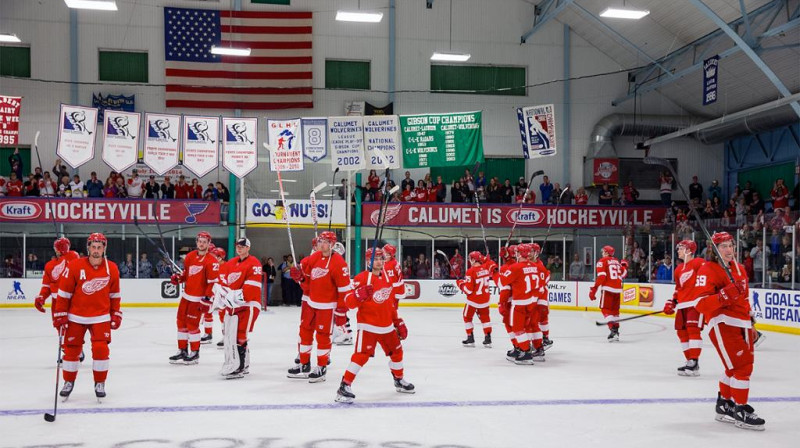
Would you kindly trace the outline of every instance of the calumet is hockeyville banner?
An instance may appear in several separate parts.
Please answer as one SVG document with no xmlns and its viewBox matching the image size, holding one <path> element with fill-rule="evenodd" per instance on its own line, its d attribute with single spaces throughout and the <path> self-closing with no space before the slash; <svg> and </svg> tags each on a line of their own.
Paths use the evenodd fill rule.
<svg viewBox="0 0 800 448">
<path fill-rule="evenodd" d="M 482 115 L 481 111 L 458 113 L 440 114 L 400 115 L 400 122 L 403 151 L 403 167 L 407 169 L 412 168 L 439 167 L 455 167 L 472 165 L 484 159 L 482 140 Z"/>
</svg>

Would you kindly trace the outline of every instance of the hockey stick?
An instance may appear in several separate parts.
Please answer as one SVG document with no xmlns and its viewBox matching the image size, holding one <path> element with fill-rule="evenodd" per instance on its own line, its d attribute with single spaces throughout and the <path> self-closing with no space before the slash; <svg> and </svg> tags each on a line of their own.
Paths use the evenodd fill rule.
<svg viewBox="0 0 800 448">
<path fill-rule="evenodd" d="M 440 250 L 436 250 L 436 254 L 437 254 L 443 257 L 447 263 L 449 268 L 449 272 L 455 272 L 452 265 L 444 252 Z"/>
<path fill-rule="evenodd" d="M 316 197 L 316 193 L 320 191 L 328 185 L 324 181 L 318 185 L 313 189 L 311 190 L 310 195 L 311 204 L 312 212 L 312 218 L 315 236 L 316 238 L 318 235 L 318 222 Z"/>
<path fill-rule="evenodd" d="M 291 230 L 291 225 L 288 216 L 289 212 L 286 200 L 285 199 L 285 192 L 282 180 L 281 170 L 276 168 L 279 183 L 279 187 L 281 199 L 284 208 L 283 219 L 286 224 L 290 247 L 291 254 L 295 264 L 299 264 L 300 260 L 297 259 L 295 252 Z M 270 147 L 265 141 L 262 146 L 269 151 L 267 152 L 271 152 L 275 151 L 274 148 Z"/>
<path fill-rule="evenodd" d="M 656 311 L 648 313 L 624 318 L 611 319 L 603 321 L 597 321 L 594 323 L 598 326 L 602 326 L 611 323 L 615 323 L 632 320 L 637 319 L 662 313 L 664 311 Z"/>
<path fill-rule="evenodd" d="M 480 206 L 480 202 L 478 193 L 476 190 L 475 198 L 475 202 L 478 212 L 478 219 L 481 229 L 483 242 L 487 257 L 489 254 L 489 250 L 486 235 L 485 228 L 482 221 L 482 211 Z M 473 172 L 477 172 L 481 162 L 477 162 L 475 166 Z"/>
<path fill-rule="evenodd" d="M 697 222 L 708 241 L 712 243 L 713 250 L 719 261 L 732 283 L 737 283 L 728 265 L 722 262 L 723 259 L 716 244 L 713 243 L 712 237 L 700 215 L 694 207 L 689 207 L 691 210 Z M 689 196 L 678 178 L 677 174 L 669 161 L 665 159 L 656 157 L 643 157 L 643 163 L 650 165 L 659 165 L 668 168 L 680 190 L 684 195 L 688 200 Z"/>
<path fill-rule="evenodd" d="M 388 186 L 388 182 L 386 182 L 386 187 L 384 187 L 384 195 L 381 202 L 375 236 L 374 240 L 373 240 L 371 257 L 369 265 L 370 272 L 371 273 L 378 240 L 380 239 L 384 225 L 385 225 L 386 209 L 388 207 L 389 197 L 399 190 L 399 186 L 395 185 L 391 190 L 385 191 Z"/>
<path fill-rule="evenodd" d="M 56 378 L 54 400 L 54 408 L 52 414 L 48 413 L 44 413 L 44 420 L 48 422 L 54 422 L 56 418 L 57 412 L 58 395 L 60 383 L 61 369 L 63 360 L 62 357 L 62 345 L 63 341 L 64 327 L 62 326 L 59 330 L 59 335 L 58 354 L 57 365 Z M 38 138 L 38 131 L 37 136 Z"/>
<path fill-rule="evenodd" d="M 331 196 L 329 206 L 329 218 L 328 231 L 330 231 L 332 226 L 333 204 L 334 196 L 336 193 L 336 182 L 335 184 L 336 174 L 339 172 L 340 168 L 336 167 L 333 174 Z M 345 200 L 349 202 L 349 198 L 346 197 Z M 344 192 L 347 197 L 346 190 L 345 192 Z"/>
<path fill-rule="evenodd" d="M 58 238 L 59 233 L 57 224 L 55 218 L 54 213 L 54 209 L 52 205 L 50 195 L 47 195 L 47 202 L 48 210 L 50 214 L 54 227 L 55 233 L 56 238 Z M 38 140 L 40 135 L 40 131 L 37 131 L 35 135 L 34 142 L 34 147 L 37 159 L 40 168 L 43 169 L 41 160 L 38 148 Z M 54 193 L 55 195 L 55 188 Z"/>
<path fill-rule="evenodd" d="M 567 186 L 562 191 L 558 198 L 557 204 L 556 205 L 554 215 L 556 214 L 559 206 L 560 206 L 562 197 L 567 191 L 571 187 Z M 542 250 L 544 250 L 546 245 L 546 243 L 550 235 L 551 229 L 553 224 L 553 220 L 551 220 L 550 224 L 549 224 L 545 239 L 544 240 L 542 244 Z"/>
<path fill-rule="evenodd" d="M 539 170 L 534 172 L 530 178 L 523 196 L 523 200 L 520 204 L 517 215 L 522 211 L 522 207 L 524 204 L 525 199 L 530 190 L 532 184 L 535 177 L 544 174 L 544 170 Z M 515 218 L 510 232 L 505 245 L 506 250 L 509 246 L 512 237 L 517 224 L 517 219 Z"/>
<path fill-rule="evenodd" d="M 147 240 L 172 266 L 178 274 L 182 274 L 183 270 L 178 266 L 165 249 L 160 246 L 148 235 L 144 231 L 138 223 L 138 219 L 134 216 L 134 222 L 135 226 L 139 231 Z"/>
</svg>

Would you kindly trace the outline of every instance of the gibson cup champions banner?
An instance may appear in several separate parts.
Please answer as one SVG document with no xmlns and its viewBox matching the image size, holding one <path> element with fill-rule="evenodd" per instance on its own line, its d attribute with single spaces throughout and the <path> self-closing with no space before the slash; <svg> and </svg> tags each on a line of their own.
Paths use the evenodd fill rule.
<svg viewBox="0 0 800 448">
<path fill-rule="evenodd" d="M 403 167 L 407 169 L 412 168 L 439 167 L 454 167 L 472 165 L 484 159 L 482 140 L 481 111 L 459 113 L 408 115 L 400 116 L 401 137 L 403 149 Z"/>
</svg>

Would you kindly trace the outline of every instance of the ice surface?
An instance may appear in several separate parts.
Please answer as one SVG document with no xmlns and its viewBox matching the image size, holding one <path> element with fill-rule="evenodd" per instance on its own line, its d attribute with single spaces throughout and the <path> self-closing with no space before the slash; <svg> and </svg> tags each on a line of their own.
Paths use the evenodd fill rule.
<svg viewBox="0 0 800 448">
<path fill-rule="evenodd" d="M 334 346 L 327 382 L 315 384 L 285 377 L 295 357 L 299 309 L 282 307 L 261 316 L 251 337 L 251 374 L 242 380 L 224 380 L 218 373 L 224 354 L 213 345 L 202 346 L 199 366 L 171 366 L 166 359 L 175 353 L 175 308 L 126 308 L 122 328 L 112 334 L 110 374 L 106 386 L 108 396 L 101 405 L 93 398 L 90 357 L 82 365 L 71 399 L 60 404 L 56 423 L 44 422 L 43 412 L 52 412 L 57 338 L 47 315 L 29 309 L 0 310 L 0 447 L 43 446 L 235 448 L 466 447 L 672 447 L 679 443 L 698 443 L 705 447 L 753 443 L 767 447 L 797 446 L 800 435 L 799 337 L 773 332 L 757 351 L 755 371 L 751 381 L 751 403 L 767 422 L 767 430 L 759 434 L 714 421 L 714 400 L 722 365 L 706 336 L 700 378 L 677 377 L 675 369 L 685 363 L 670 319 L 650 317 L 622 323 L 620 344 L 606 343 L 607 328 L 593 325 L 600 313 L 551 311 L 551 338 L 556 342 L 542 365 L 516 366 L 503 359 L 510 345 L 502 325 L 495 326 L 493 349 L 480 348 L 481 330 L 476 326 L 477 348 L 461 348 L 464 331 L 459 308 L 400 308 L 411 334 L 404 344 L 406 379 L 416 385 L 416 395 L 395 393 L 386 358 L 381 351 L 362 369 L 352 387 L 357 399 L 354 405 L 335 404 L 333 399 L 354 346 Z M 220 323 L 215 321 L 215 343 L 220 337 Z"/>
</svg>

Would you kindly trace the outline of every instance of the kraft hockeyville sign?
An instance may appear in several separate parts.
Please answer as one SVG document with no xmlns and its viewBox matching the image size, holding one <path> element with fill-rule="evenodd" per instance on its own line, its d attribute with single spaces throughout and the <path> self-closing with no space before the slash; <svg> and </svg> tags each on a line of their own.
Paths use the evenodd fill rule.
<svg viewBox="0 0 800 448">
<path fill-rule="evenodd" d="M 49 206 L 46 198 L 1 198 L 0 203 L 0 222 L 4 223 L 23 222 L 28 223 L 51 222 L 54 216 L 56 221 L 68 223 L 88 223 L 99 222 L 124 224 L 137 222 L 155 225 L 157 219 L 160 224 L 196 225 L 215 225 L 220 223 L 220 206 L 218 202 L 180 200 L 158 201 L 138 199 L 125 200 L 103 199 L 64 199 L 52 198 Z"/>
<path fill-rule="evenodd" d="M 479 227 L 482 221 L 485 226 L 498 227 L 510 227 L 514 225 L 531 227 L 548 226 L 552 223 L 553 227 L 587 228 L 599 226 L 608 227 L 622 227 L 630 225 L 660 224 L 665 219 L 667 207 L 623 207 L 545 206 L 525 205 L 522 209 L 517 205 L 501 205 L 483 204 L 481 208 L 482 216 L 479 217 L 478 210 L 473 204 L 392 203 L 387 206 L 386 215 L 386 224 L 390 226 L 464 227 Z M 363 205 L 362 226 L 375 226 L 378 220 L 379 203 L 368 203 Z"/>
</svg>

